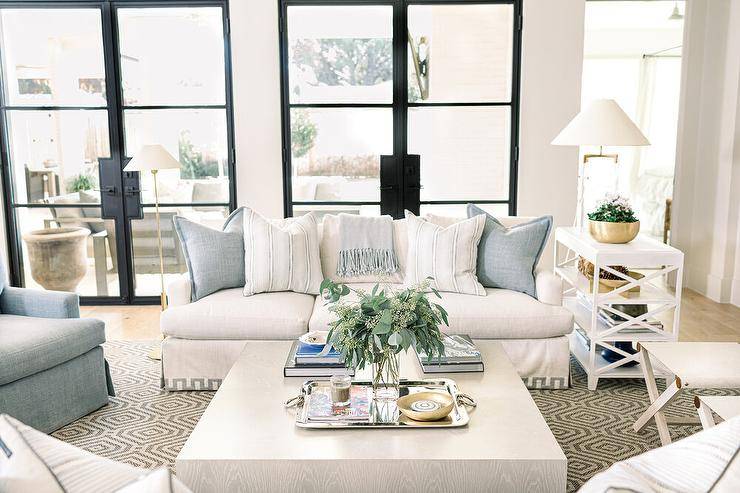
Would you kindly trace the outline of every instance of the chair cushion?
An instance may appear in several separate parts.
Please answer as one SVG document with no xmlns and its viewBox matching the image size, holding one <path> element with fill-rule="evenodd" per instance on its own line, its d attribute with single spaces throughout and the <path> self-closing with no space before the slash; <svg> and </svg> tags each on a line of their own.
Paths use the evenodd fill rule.
<svg viewBox="0 0 740 493">
<path fill-rule="evenodd" d="M 740 491 L 740 464 L 737 460 L 740 441 L 740 415 L 727 421 L 667 445 L 617 463 L 591 478 L 578 492 L 583 493 L 612 493 L 618 491 L 641 492 L 645 491 L 656 492 L 707 492 L 726 493 Z"/>
<path fill-rule="evenodd" d="M 105 342 L 104 322 L 94 319 L 59 319 L 28 317 L 0 314 L 0 386 L 27 376 L 35 374 L 70 360 L 87 352 Z"/>
<path fill-rule="evenodd" d="M 487 339 L 538 339 L 561 336 L 570 333 L 573 327 L 572 314 L 565 308 L 542 303 L 523 293 L 500 289 L 485 288 L 486 296 L 480 296 L 451 293 L 441 293 L 442 299 L 437 301 L 448 311 L 450 327 L 441 327 L 444 332 L 466 334 L 474 338 Z M 334 319 L 334 315 L 329 312 L 324 300 L 317 296 L 309 325 L 309 330 L 328 330 L 328 324 Z M 371 290 L 374 284 L 349 284 L 350 287 Z M 402 289 L 402 285 L 387 285 L 396 289 Z"/>
<path fill-rule="evenodd" d="M 170 308 L 161 314 L 160 325 L 163 334 L 188 339 L 232 339 L 236 340 L 259 339 L 292 339 L 306 332 L 314 301 L 314 296 L 295 292 L 282 292 L 262 293 L 247 297 L 242 296 L 242 290 L 237 288 L 220 291 L 189 304 Z"/>
<path fill-rule="evenodd" d="M 30 427 L 3 413 L 0 417 L 0 438 L 4 445 L 0 451 L 0 491 L 7 493 L 31 492 L 40 493 L 65 492 L 72 493 L 102 493 L 113 492 L 134 480 L 147 471 L 99 457 L 49 436 Z"/>
</svg>

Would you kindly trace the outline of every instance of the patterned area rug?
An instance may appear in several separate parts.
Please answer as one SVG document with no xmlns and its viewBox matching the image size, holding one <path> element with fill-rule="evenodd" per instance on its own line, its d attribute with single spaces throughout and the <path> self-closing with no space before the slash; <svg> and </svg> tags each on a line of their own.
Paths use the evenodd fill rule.
<svg viewBox="0 0 740 493">
<path fill-rule="evenodd" d="M 146 357 L 154 342 L 117 342 L 105 343 L 106 356 L 110 364 L 117 395 L 107 406 L 55 432 L 55 437 L 99 455 L 141 467 L 149 468 L 164 464 L 174 469 L 174 459 L 215 393 L 211 392 L 166 392 L 159 389 L 159 363 Z M 615 462 L 657 447 L 659 442 L 655 425 L 650 425 L 642 434 L 634 434 L 631 425 L 649 402 L 644 384 L 641 380 L 602 380 L 597 391 L 587 391 L 585 374 L 577 363 L 572 363 L 572 388 L 567 390 L 532 391 L 533 397 L 568 459 L 568 491 L 575 491 L 591 476 Z M 672 405 L 668 414 L 672 416 L 696 417 L 691 394 L 686 393 Z M 700 428 L 695 426 L 672 427 L 672 436 L 676 439 L 696 432 Z M 702 394 L 727 395 L 740 394 L 732 391 L 702 391 Z"/>
</svg>

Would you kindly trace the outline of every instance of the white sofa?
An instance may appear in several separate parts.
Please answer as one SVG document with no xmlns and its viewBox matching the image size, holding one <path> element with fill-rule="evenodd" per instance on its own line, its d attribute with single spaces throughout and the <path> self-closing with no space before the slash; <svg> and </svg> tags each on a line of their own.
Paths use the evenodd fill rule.
<svg viewBox="0 0 740 493">
<path fill-rule="evenodd" d="M 223 290 L 191 303 L 189 279 L 184 276 L 167 286 L 169 308 L 161 315 L 161 330 L 165 338 L 162 344 L 162 386 L 169 390 L 213 390 L 217 388 L 249 340 L 292 340 L 309 330 L 327 330 L 331 317 L 321 297 L 291 292 L 264 293 L 244 298 L 241 288 Z M 567 388 L 569 384 L 569 347 L 566 335 L 573 330 L 572 314 L 562 306 L 562 287 L 560 279 L 548 272 L 537 272 L 536 277 L 537 299 L 522 293 L 501 289 L 486 289 L 486 297 L 442 292 L 441 303 L 449 313 L 449 328 L 443 327 L 446 332 L 468 334 L 474 338 L 499 340 L 529 388 Z M 341 281 L 335 274 L 339 253 L 338 221 L 336 216 L 326 216 L 319 230 L 321 263 L 324 276 Z M 405 219 L 394 222 L 394 246 L 401 268 L 392 278 L 356 278 L 347 284 L 356 287 L 371 287 L 376 281 L 401 287 L 407 251 Z M 531 220 L 522 216 L 500 219 L 507 226 Z"/>
</svg>

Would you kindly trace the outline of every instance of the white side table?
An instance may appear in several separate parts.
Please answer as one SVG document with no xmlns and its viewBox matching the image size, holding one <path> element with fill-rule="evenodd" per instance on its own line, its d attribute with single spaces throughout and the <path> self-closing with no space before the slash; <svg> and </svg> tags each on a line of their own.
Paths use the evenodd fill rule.
<svg viewBox="0 0 740 493">
<path fill-rule="evenodd" d="M 608 244 L 596 242 L 588 232 L 572 227 L 559 227 L 555 233 L 555 273 L 564 280 L 564 306 L 573 312 L 577 330 L 571 334 L 571 351 L 588 376 L 588 389 L 595 390 L 600 378 L 643 378 L 643 372 L 639 365 L 628 365 L 634 361 L 639 363 L 639 353 L 631 354 L 614 346 L 618 342 L 630 342 L 635 344 L 642 341 L 678 341 L 679 318 L 683 265 L 683 252 L 644 235 L 640 235 L 628 244 Z M 626 285 L 609 292 L 599 292 L 599 283 L 594 281 L 591 287 L 589 280 L 577 270 L 578 257 L 583 257 L 594 265 L 594 280 L 599 279 L 601 271 L 606 271 L 626 281 Z M 612 306 L 620 305 L 643 304 L 648 306 L 647 313 L 633 318 Z M 665 312 L 673 312 L 672 325 L 661 328 L 650 325 L 645 321 Z M 624 317 L 626 321 L 612 327 L 601 320 L 598 315 L 599 309 Z M 626 276 L 610 267 L 621 266 L 646 274 L 641 280 Z M 616 362 L 609 362 L 601 357 L 600 353 L 603 348 L 609 349 L 624 357 Z M 659 365 L 655 370 L 658 377 L 670 379 L 672 375 Z M 676 275 L 675 292 L 667 287 L 669 275 Z M 628 298 L 622 294 L 637 287 L 641 289 L 639 293 L 631 293 Z"/>
</svg>

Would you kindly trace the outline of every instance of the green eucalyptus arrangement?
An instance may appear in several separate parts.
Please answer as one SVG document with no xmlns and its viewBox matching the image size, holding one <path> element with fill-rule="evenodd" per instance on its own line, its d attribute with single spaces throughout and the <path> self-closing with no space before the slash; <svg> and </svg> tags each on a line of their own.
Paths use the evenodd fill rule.
<svg viewBox="0 0 740 493">
<path fill-rule="evenodd" d="M 390 388 L 397 398 L 399 376 L 398 355 L 412 347 L 429 355 L 441 357 L 444 353 L 443 335 L 438 328 L 443 323 L 448 326 L 448 314 L 442 306 L 429 300 L 426 294 L 430 291 L 441 300 L 439 292 L 430 286 L 429 279 L 416 286 L 397 291 L 384 289 L 377 284 L 368 292 L 326 279 L 321 284 L 320 291 L 330 305 L 329 310 L 338 317 L 331 323 L 327 341 L 342 353 L 346 366 L 361 369 L 369 364 L 373 365 L 373 389 L 376 395 L 381 388 Z M 352 293 L 356 296 L 351 302 L 346 297 Z"/>
<path fill-rule="evenodd" d="M 627 199 L 619 195 L 607 195 L 598 205 L 595 211 L 588 214 L 588 218 L 593 221 L 620 223 L 633 223 L 638 221 L 634 211 Z"/>
</svg>

